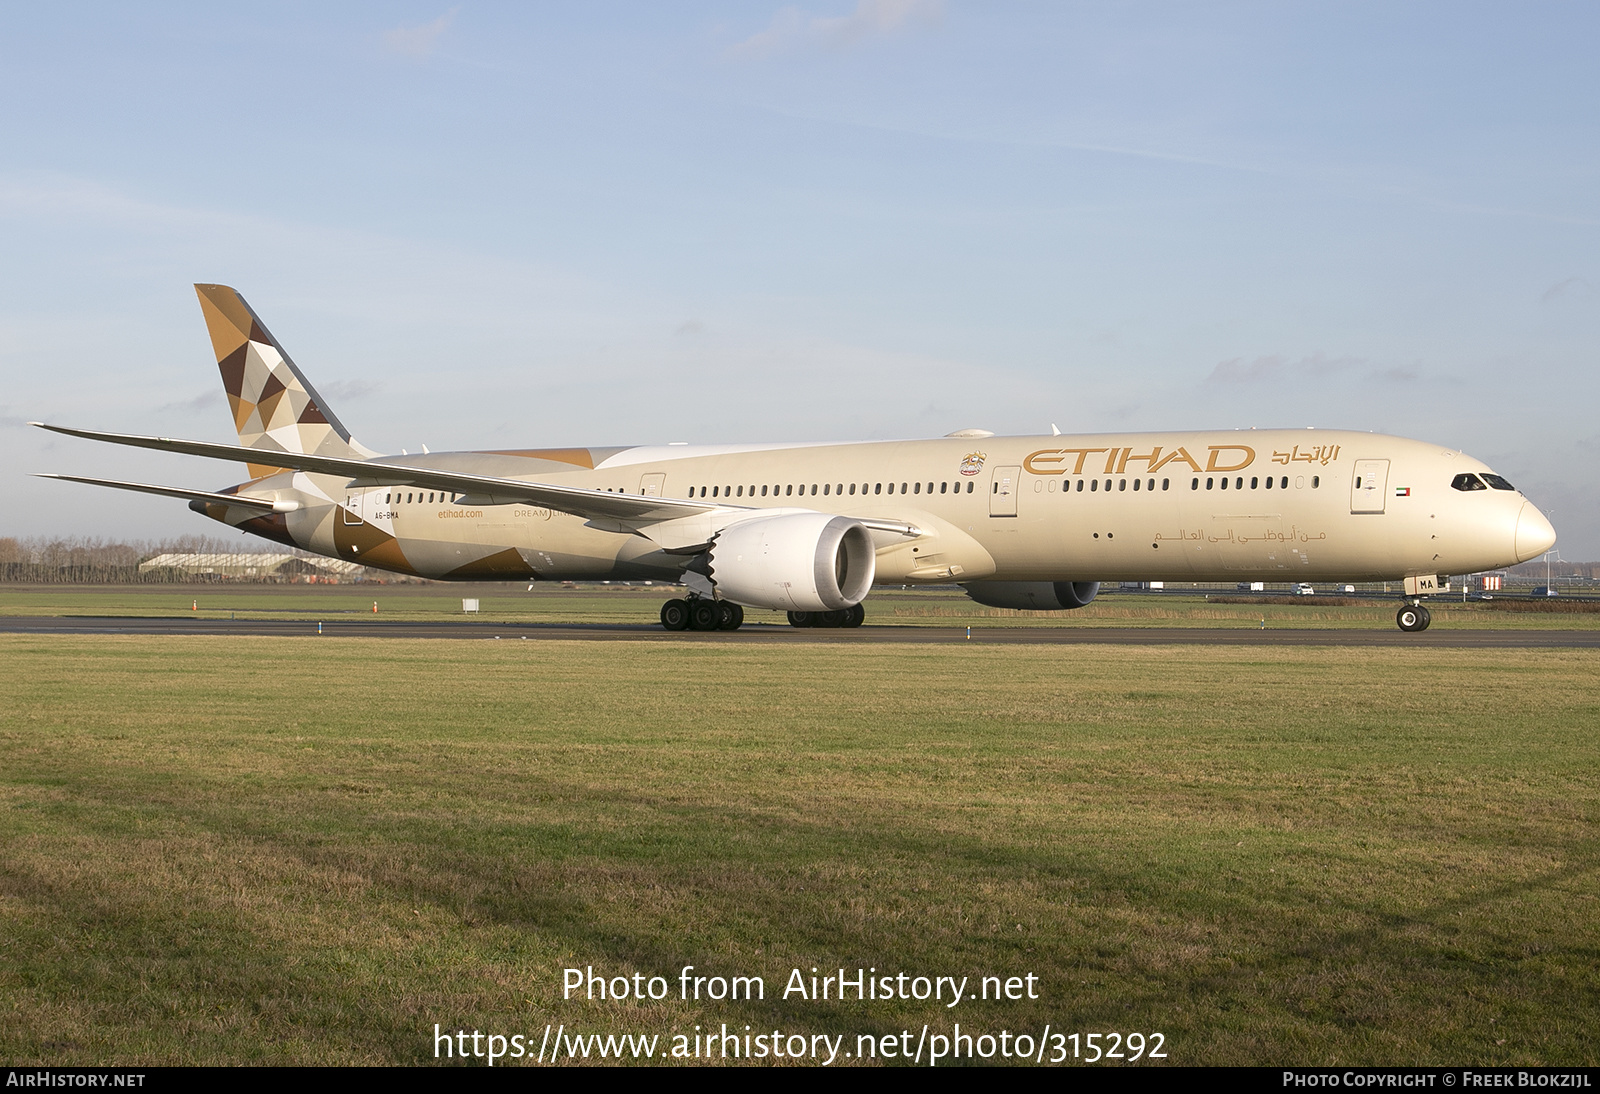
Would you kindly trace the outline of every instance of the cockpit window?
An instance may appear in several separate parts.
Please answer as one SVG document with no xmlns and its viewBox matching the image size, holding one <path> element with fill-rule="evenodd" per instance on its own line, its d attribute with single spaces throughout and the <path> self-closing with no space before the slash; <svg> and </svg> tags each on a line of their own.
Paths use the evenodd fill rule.
<svg viewBox="0 0 1600 1094">
<path fill-rule="evenodd" d="M 1490 473 L 1483 473 L 1482 478 L 1493 488 L 1499 490 L 1514 491 L 1515 487 L 1504 478 L 1498 475 Z"/>
<path fill-rule="evenodd" d="M 1485 485 L 1475 474 L 1463 473 L 1454 477 L 1451 483 L 1452 488 L 1461 491 L 1479 491 L 1487 489 Z"/>
</svg>

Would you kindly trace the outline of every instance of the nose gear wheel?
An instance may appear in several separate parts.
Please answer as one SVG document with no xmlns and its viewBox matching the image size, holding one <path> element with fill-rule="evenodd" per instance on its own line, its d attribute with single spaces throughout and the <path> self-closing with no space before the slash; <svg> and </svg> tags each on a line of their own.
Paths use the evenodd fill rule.
<svg viewBox="0 0 1600 1094">
<path fill-rule="evenodd" d="M 1426 607 L 1419 605 L 1407 605 L 1398 610 L 1396 619 L 1400 630 L 1408 632 L 1419 632 L 1427 629 L 1431 622 L 1431 614 Z"/>
</svg>

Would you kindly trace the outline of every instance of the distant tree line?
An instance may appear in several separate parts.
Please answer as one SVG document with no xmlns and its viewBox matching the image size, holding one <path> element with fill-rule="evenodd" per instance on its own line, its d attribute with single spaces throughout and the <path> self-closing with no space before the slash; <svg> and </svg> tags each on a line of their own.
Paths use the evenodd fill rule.
<svg viewBox="0 0 1600 1094">
<path fill-rule="evenodd" d="M 1576 562 L 1552 561 L 1547 569 L 1551 578 L 1575 578 L 1589 580 L 1600 578 L 1600 562 Z M 1512 577 L 1524 580 L 1535 580 L 1542 583 L 1547 573 L 1546 563 L 1541 558 L 1511 567 L 1507 572 Z"/>
<path fill-rule="evenodd" d="M 256 553 L 291 553 L 298 557 L 317 558 L 308 553 L 273 544 L 258 543 L 200 535 L 190 535 L 158 541 L 110 541 L 98 538 L 0 537 L 0 582 L 39 584 L 178 584 L 239 579 L 166 568 L 140 572 L 140 564 L 162 554 L 204 553 L 227 554 Z M 261 581 L 273 580 L 272 575 L 263 575 Z"/>
</svg>

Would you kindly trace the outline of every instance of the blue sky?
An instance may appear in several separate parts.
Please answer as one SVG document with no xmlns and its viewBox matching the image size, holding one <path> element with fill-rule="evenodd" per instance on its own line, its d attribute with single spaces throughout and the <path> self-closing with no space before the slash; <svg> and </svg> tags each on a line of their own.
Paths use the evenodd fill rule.
<svg viewBox="0 0 1600 1094">
<path fill-rule="evenodd" d="M 972 425 L 1002 432 L 1317 425 L 1422 436 L 1485 458 L 1552 514 L 1566 559 L 1600 559 L 1594 364 L 1600 343 L 1600 9 L 1580 4 L 979 4 L 945 0 L 817 0 L 812 4 L 277 5 L 240 14 L 224 6 L 33 6 L 9 10 L 0 49 L 0 428 L 2 534 L 154 537 L 213 529 L 177 503 L 25 478 L 25 472 L 107 473 L 202 487 L 223 486 L 228 470 L 187 458 L 120 452 L 23 428 L 31 417 L 97 428 L 233 440 L 191 282 L 238 286 L 360 439 L 379 449 L 926 436 Z"/>
</svg>

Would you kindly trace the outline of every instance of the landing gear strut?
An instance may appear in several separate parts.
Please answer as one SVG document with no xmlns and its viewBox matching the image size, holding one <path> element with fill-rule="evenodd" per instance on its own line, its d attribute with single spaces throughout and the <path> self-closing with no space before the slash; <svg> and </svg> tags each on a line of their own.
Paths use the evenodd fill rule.
<svg viewBox="0 0 1600 1094">
<path fill-rule="evenodd" d="M 1411 632 L 1419 632 L 1427 629 L 1431 621 L 1431 615 L 1428 609 L 1420 604 L 1406 604 L 1400 608 L 1396 617 L 1398 626 L 1402 631 Z"/>
<path fill-rule="evenodd" d="M 849 628 L 862 626 L 865 616 L 864 607 L 859 603 L 849 608 L 835 611 L 817 612 L 791 611 L 787 613 L 789 623 L 794 627 Z"/>
<path fill-rule="evenodd" d="M 729 601 L 720 601 L 697 597 L 671 600 L 662 606 L 660 616 L 661 626 L 670 631 L 696 630 L 700 631 L 735 630 L 742 626 L 744 615 L 742 607 Z"/>
</svg>

